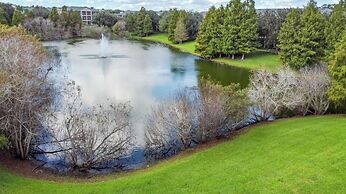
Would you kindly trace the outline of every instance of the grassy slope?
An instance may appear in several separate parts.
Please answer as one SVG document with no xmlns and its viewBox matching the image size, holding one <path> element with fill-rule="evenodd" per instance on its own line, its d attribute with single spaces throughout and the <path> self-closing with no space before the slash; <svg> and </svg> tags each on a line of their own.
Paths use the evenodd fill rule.
<svg viewBox="0 0 346 194">
<path fill-rule="evenodd" d="M 37 180 L 33 180 L 16 176 L 0 169 L 0 193 L 114 193 L 247 193 L 346 193 L 346 151 L 346 116 L 326 116 L 324 117 L 311 117 L 282 120 L 266 125 L 259 125 L 240 137 L 209 149 L 180 159 L 163 162 L 151 169 L 141 172 L 132 173 L 124 177 L 97 183 L 59 183 Z"/>
<path fill-rule="evenodd" d="M 232 60 L 227 58 L 215 59 L 214 61 L 222 63 L 229 65 L 245 68 L 258 70 L 259 69 L 263 68 L 271 71 L 275 71 L 280 65 L 281 63 L 279 58 L 278 55 L 276 55 L 271 53 L 260 51 L 258 51 L 250 55 L 244 60 L 238 60 L 240 59 Z M 158 34 L 147 37 L 146 37 L 142 39 L 159 42 L 163 43 L 168 44 L 185 52 L 187 52 L 198 55 L 199 54 L 195 52 L 195 45 L 196 45 L 195 41 L 185 43 L 181 44 L 174 44 L 168 40 L 168 35 L 166 34 Z"/>
</svg>

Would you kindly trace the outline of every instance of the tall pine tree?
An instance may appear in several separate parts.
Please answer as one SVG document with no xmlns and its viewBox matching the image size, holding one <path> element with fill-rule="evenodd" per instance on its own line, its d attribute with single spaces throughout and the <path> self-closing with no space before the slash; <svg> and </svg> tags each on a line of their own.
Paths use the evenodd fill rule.
<svg viewBox="0 0 346 194">
<path fill-rule="evenodd" d="M 0 7 L 0 24 L 8 24 L 6 17 L 6 13 L 2 7 Z"/>
<path fill-rule="evenodd" d="M 332 82 L 332 86 L 329 92 L 329 96 L 330 98 L 335 104 L 340 105 L 346 104 L 346 30 L 345 32 L 342 40 L 337 44 L 335 53 L 331 62 L 329 66 L 329 72 L 333 79 Z"/>
<path fill-rule="evenodd" d="M 301 35 L 301 13 L 299 9 L 293 9 L 287 16 L 285 21 L 282 26 L 278 37 L 279 41 L 279 45 L 280 50 L 279 54 L 283 64 L 293 67 L 299 68 L 304 65 L 305 61 L 303 60 L 302 56 L 300 56 L 302 52 L 305 52 L 305 50 L 301 43 L 300 39 Z"/>
<path fill-rule="evenodd" d="M 175 32 L 177 22 L 179 18 L 180 13 L 179 12 L 177 9 L 175 9 L 172 11 L 172 15 L 169 22 L 168 29 L 168 38 L 170 41 L 174 41 L 174 30 Z"/>
<path fill-rule="evenodd" d="M 145 17 L 143 25 L 144 25 L 143 30 L 145 36 L 146 36 L 150 35 L 153 31 L 153 28 L 152 21 L 149 15 L 147 14 Z"/>
<path fill-rule="evenodd" d="M 17 7 L 14 12 L 13 14 L 12 21 L 12 25 L 18 26 L 17 25 L 21 24 L 21 23 L 23 19 L 23 15 L 20 8 Z"/>
<path fill-rule="evenodd" d="M 177 22 L 175 31 L 174 32 L 174 41 L 180 44 L 185 41 L 189 39 L 188 33 L 184 20 L 185 19 L 180 17 Z"/>
<path fill-rule="evenodd" d="M 144 27 L 144 22 L 146 15 L 146 10 L 143 6 L 140 11 L 137 13 L 136 22 L 136 33 L 140 36 L 145 36 Z"/>
<path fill-rule="evenodd" d="M 216 42 L 217 37 L 218 37 L 216 32 L 218 32 L 217 15 L 217 9 L 213 6 L 212 6 L 207 13 L 205 18 L 200 28 L 196 41 L 197 42 L 196 47 L 196 52 L 200 53 L 203 57 L 210 58 L 214 57 L 217 53 L 216 47 L 214 47 L 214 42 Z"/>
<path fill-rule="evenodd" d="M 339 4 L 335 5 L 333 12 L 330 18 L 329 19 L 326 29 L 326 40 L 329 52 L 333 52 L 335 48 L 335 46 L 342 38 L 342 34 L 346 29 L 346 0 L 340 0 Z"/>
<path fill-rule="evenodd" d="M 229 4 L 227 6 L 225 10 L 224 22 L 224 26 L 222 27 L 223 31 L 223 35 L 221 40 L 223 45 L 222 50 L 224 54 L 228 56 L 232 56 L 232 59 L 234 59 L 234 55 L 238 53 L 241 39 L 240 35 L 241 29 L 241 24 L 243 23 L 244 11 L 244 4 L 239 0 L 231 0 Z"/>
<path fill-rule="evenodd" d="M 53 7 L 51 11 L 50 12 L 49 16 L 49 20 L 53 22 L 54 23 L 56 23 L 59 19 L 59 15 L 56 7 Z"/>
<path fill-rule="evenodd" d="M 301 45 L 305 48 L 306 52 L 302 53 L 305 63 L 301 65 L 311 65 L 323 61 L 326 53 L 325 52 L 326 42 L 325 33 L 326 19 L 324 15 L 320 12 L 316 2 L 314 0 L 310 0 L 301 17 L 301 23 L 302 27 L 301 32 Z"/>
<path fill-rule="evenodd" d="M 258 36 L 257 31 L 257 17 L 254 0 L 246 0 L 243 5 L 243 9 L 241 14 L 243 14 L 242 21 L 240 24 L 240 31 L 239 35 L 240 35 L 238 43 L 239 50 L 237 52 L 242 55 L 242 61 L 245 57 L 245 54 L 247 54 L 255 50 L 257 46 L 257 42 Z"/>
<path fill-rule="evenodd" d="M 310 0 L 307 6 L 304 11 L 300 16 L 299 10 L 294 10 L 289 13 L 280 31 L 279 38 L 280 46 L 280 55 L 283 63 L 289 65 L 294 68 L 299 69 L 306 66 L 312 65 L 325 60 L 325 53 L 326 42 L 325 33 L 326 19 L 323 15 L 319 10 L 315 1 Z"/>
</svg>

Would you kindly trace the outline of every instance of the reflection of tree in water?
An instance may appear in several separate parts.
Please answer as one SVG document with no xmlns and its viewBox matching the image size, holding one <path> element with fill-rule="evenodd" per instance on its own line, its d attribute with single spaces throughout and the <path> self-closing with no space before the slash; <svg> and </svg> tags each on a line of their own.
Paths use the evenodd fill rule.
<svg viewBox="0 0 346 194">
<path fill-rule="evenodd" d="M 171 67 L 171 72 L 177 75 L 184 75 L 186 72 L 186 67 L 184 65 L 176 64 L 172 64 Z"/>
<path fill-rule="evenodd" d="M 220 84 L 225 85 L 223 86 L 228 85 L 232 83 L 239 83 L 242 89 L 248 86 L 251 73 L 249 70 L 243 68 L 239 68 L 226 65 L 217 64 L 206 60 L 200 59 L 196 59 L 195 61 L 197 70 L 199 71 L 199 79 L 203 78 L 202 77 L 211 79 L 211 81 L 219 82 Z"/>
</svg>

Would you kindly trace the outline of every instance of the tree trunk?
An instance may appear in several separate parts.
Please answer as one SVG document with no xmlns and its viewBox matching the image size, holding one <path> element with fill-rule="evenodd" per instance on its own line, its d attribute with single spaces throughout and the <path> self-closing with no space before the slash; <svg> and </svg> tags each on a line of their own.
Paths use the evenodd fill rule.
<svg viewBox="0 0 346 194">
<path fill-rule="evenodd" d="M 245 54 L 242 54 L 242 59 L 240 60 L 244 60 L 245 58 Z"/>
<path fill-rule="evenodd" d="M 235 58 L 235 55 L 233 53 L 232 55 L 232 60 L 236 59 Z"/>
</svg>

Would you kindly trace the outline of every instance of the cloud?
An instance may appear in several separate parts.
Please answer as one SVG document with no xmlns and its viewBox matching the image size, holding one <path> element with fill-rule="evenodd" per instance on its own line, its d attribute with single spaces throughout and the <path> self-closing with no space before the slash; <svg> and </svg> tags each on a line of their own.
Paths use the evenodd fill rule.
<svg viewBox="0 0 346 194">
<path fill-rule="evenodd" d="M 75 6 L 87 6 L 99 8 L 113 9 L 132 10 L 139 10 L 143 6 L 148 9 L 157 10 L 166 10 L 171 8 L 175 8 L 191 10 L 196 10 L 200 11 L 204 10 L 208 10 L 211 5 L 219 6 L 222 4 L 226 4 L 230 1 L 226 0 L 0 0 L 2 2 L 7 2 L 22 5 L 29 6 L 33 5 L 50 6 L 60 6 L 64 5 Z M 297 7 L 301 7 L 305 5 L 309 0 L 256 0 L 256 8 L 276 8 Z M 317 0 L 319 5 L 331 3 L 337 3 L 339 0 Z"/>
</svg>

